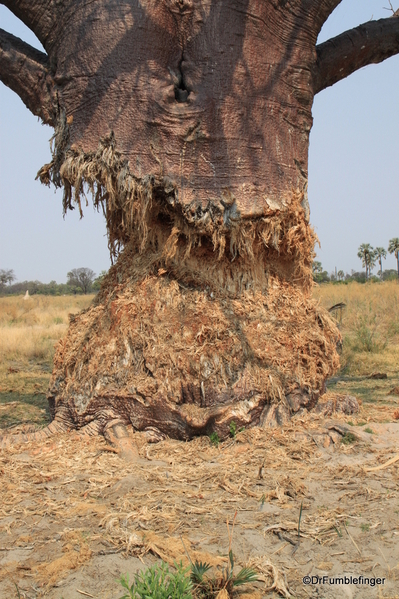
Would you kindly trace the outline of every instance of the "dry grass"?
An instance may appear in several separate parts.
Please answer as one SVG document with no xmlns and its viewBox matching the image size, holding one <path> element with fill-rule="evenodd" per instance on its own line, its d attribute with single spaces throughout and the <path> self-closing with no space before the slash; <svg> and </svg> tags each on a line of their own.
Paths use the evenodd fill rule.
<svg viewBox="0 0 399 599">
<path fill-rule="evenodd" d="M 93 296 L 68 296 L 56 297 L 35 295 L 25 301 L 22 296 L 0 297 L 0 359 L 16 359 L 24 361 L 35 359 L 51 360 L 53 355 L 53 345 L 65 332 L 69 323 L 68 314 L 78 312 L 85 308 L 91 303 Z"/>
<path fill-rule="evenodd" d="M 399 286 L 395 280 L 386 282 L 362 284 L 352 282 L 346 285 L 336 285 L 330 284 L 318 286 L 315 290 L 314 294 L 327 309 L 336 304 L 342 302 L 346 304 L 342 316 L 342 322 L 340 326 L 344 341 L 341 362 L 341 367 L 346 374 L 366 376 L 377 370 L 393 374 L 398 372 L 399 356 Z M 339 312 L 337 316 L 339 321 Z"/>
<path fill-rule="evenodd" d="M 54 345 L 66 332 L 69 321 L 68 314 L 79 312 L 91 303 L 93 296 L 65 296 L 61 297 L 41 296 L 33 296 L 25 302 L 22 296 L 0 297 L 0 428 L 24 422 L 43 424 L 47 421 L 46 411 L 47 403 L 45 396 L 48 386 L 54 353 Z"/>
</svg>

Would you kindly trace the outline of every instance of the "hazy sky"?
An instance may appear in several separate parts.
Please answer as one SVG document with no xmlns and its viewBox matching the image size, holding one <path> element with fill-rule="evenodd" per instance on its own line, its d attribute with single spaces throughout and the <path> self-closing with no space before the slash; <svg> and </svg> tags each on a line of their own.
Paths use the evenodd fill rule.
<svg viewBox="0 0 399 599">
<path fill-rule="evenodd" d="M 357 256 L 357 249 L 362 242 L 387 248 L 388 240 L 399 235 L 399 55 L 380 64 L 368 66 L 316 96 L 313 109 L 314 123 L 311 135 L 309 166 L 309 196 L 312 223 L 321 241 L 321 250 L 316 250 L 324 268 L 330 272 L 336 267 L 350 273 L 350 269 L 361 270 L 361 263 Z M 103 216 L 93 211 L 91 205 L 85 209 L 85 216 L 81 221 L 76 210 L 62 219 L 61 193 L 45 187 L 35 180 L 36 173 L 43 164 L 50 161 L 49 139 L 53 129 L 42 125 L 26 108 L 16 94 L 0 83 L 0 268 L 13 268 L 18 280 L 32 280 L 65 282 L 67 271 L 83 266 L 91 268 L 97 273 L 108 268 L 110 263 Z M 388 0 L 344 0 L 329 18 L 320 35 L 320 42 L 368 20 L 388 17 L 390 13 L 383 6 L 389 6 Z M 4 7 L 0 5 L 0 26 L 34 46 L 42 48 L 34 35 Z M 395 257 L 388 255 L 383 268 L 396 268 Z M 399 8 L 399 0 L 393 0 L 394 7 Z"/>
</svg>

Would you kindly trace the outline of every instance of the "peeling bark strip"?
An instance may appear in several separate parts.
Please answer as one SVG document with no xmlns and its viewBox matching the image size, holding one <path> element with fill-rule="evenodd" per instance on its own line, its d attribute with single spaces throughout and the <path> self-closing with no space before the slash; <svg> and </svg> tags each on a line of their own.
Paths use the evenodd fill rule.
<svg viewBox="0 0 399 599">
<path fill-rule="evenodd" d="M 311 285 L 310 269 L 316 237 L 307 220 L 307 204 L 303 194 L 293 193 L 282 202 L 283 210 L 269 208 L 262 218 L 243 221 L 237 211 L 235 199 L 226 191 L 219 202 L 210 202 L 204 207 L 199 203 L 193 203 L 187 206 L 179 206 L 179 192 L 168 177 L 146 176 L 140 179 L 131 174 L 128 163 L 115 148 L 115 139 L 113 135 L 101 141 L 95 153 L 86 154 L 68 150 L 65 154 L 59 150 L 68 146 L 69 132 L 65 117 L 61 117 L 55 133 L 53 161 L 40 170 L 38 176 L 43 184 L 53 183 L 64 188 L 64 213 L 76 205 L 82 215 L 82 198 L 86 184 L 93 197 L 95 207 L 103 210 L 106 217 L 108 236 L 111 252 L 115 257 L 121 247 L 130 242 L 135 243 L 140 253 L 148 249 L 160 249 L 165 264 L 160 263 L 159 267 L 178 265 L 179 277 L 184 281 L 183 270 L 187 273 L 194 270 L 197 281 L 202 280 L 200 264 L 196 261 L 194 249 L 211 242 L 215 260 L 237 260 L 232 270 L 236 275 L 224 280 L 227 291 L 238 293 L 238 285 L 243 289 L 246 284 L 265 289 L 266 274 L 276 274 L 289 280 L 294 279 L 305 288 Z M 214 264 L 209 273 L 210 280 L 223 265 Z M 194 276 L 192 271 L 188 281 L 192 283 Z"/>
</svg>

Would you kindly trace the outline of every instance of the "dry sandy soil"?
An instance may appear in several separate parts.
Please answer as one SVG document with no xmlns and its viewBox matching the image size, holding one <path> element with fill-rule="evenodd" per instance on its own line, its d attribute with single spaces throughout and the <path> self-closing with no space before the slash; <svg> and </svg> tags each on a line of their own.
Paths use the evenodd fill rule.
<svg viewBox="0 0 399 599">
<path fill-rule="evenodd" d="M 246 589 L 246 598 L 289 596 L 297 598 L 348 599 L 390 598 L 399 597 L 399 422 L 393 422 L 394 407 L 368 405 L 348 427 L 357 437 L 346 445 L 338 431 L 330 428 L 331 436 L 320 434 L 332 422 L 343 424 L 351 418 L 335 414 L 329 419 L 313 415 L 298 417 L 282 428 L 265 431 L 257 429 L 246 430 L 215 448 L 206 437 L 187 443 L 169 440 L 149 445 L 140 433 L 135 436 L 140 449 L 140 459 L 130 463 L 123 460 L 100 438 L 81 438 L 75 432 L 46 440 L 2 449 L 0 455 L 0 599 L 47 597 L 53 599 L 117 599 L 123 594 L 117 578 L 163 559 L 173 565 L 174 560 L 201 559 L 220 567 L 226 563 L 229 540 L 226 520 L 231 527 L 236 512 L 232 546 L 238 565 L 252 564 L 259 574 L 259 582 Z M 384 585 L 355 585 L 303 584 L 303 577 L 361 577 L 382 578 Z M 301 505 L 300 535 L 298 543 L 298 527 Z"/>
</svg>

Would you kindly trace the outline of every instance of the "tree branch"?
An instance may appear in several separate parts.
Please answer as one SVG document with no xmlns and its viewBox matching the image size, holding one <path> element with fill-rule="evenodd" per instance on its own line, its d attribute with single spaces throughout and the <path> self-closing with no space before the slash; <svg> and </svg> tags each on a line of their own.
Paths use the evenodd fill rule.
<svg viewBox="0 0 399 599">
<path fill-rule="evenodd" d="M 4 5 L 32 31 L 34 32 L 37 37 L 48 52 L 47 41 L 54 33 L 55 25 L 60 15 L 62 4 L 66 4 L 66 2 L 60 2 L 56 0 L 0 0 L 0 4 Z"/>
<path fill-rule="evenodd" d="M 11 89 L 16 92 L 31 112 L 42 119 L 45 124 L 54 125 L 55 112 L 54 83 L 49 71 L 47 55 L 37 50 L 16 37 L 0 29 L 0 80 Z"/>
<path fill-rule="evenodd" d="M 327 20 L 330 15 L 334 10 L 343 0 L 314 0 L 309 3 L 312 5 L 308 9 L 313 10 L 317 9 L 317 16 L 319 20 L 321 25 Z"/>
<path fill-rule="evenodd" d="M 399 53 L 399 18 L 396 12 L 393 17 L 363 24 L 321 44 L 316 46 L 317 60 L 313 72 L 313 90 L 315 94 L 343 79 L 357 70 L 369 64 L 378 63 L 394 55 Z"/>
</svg>

